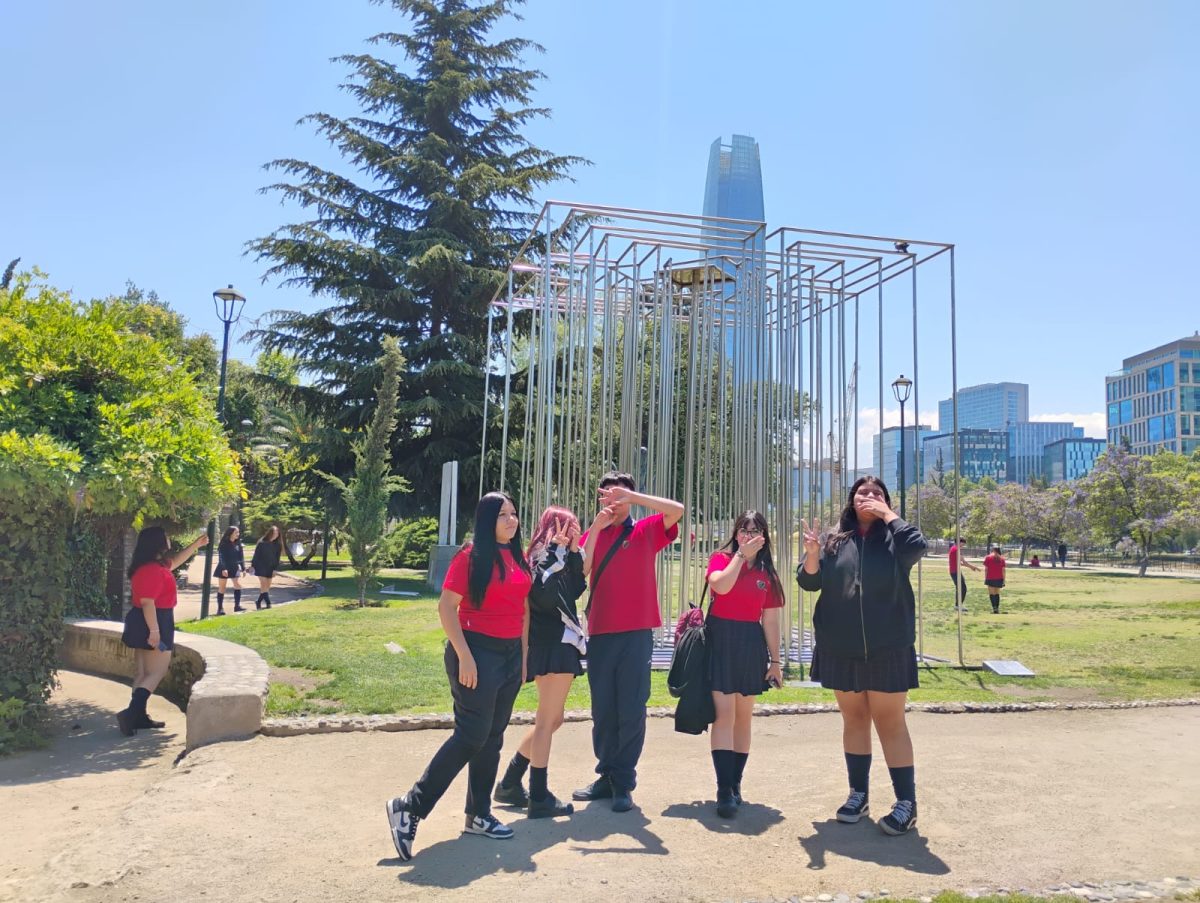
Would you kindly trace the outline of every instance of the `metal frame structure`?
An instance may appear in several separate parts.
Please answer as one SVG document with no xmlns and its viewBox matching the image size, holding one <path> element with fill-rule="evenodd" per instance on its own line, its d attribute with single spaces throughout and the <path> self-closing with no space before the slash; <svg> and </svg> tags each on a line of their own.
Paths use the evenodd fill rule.
<svg viewBox="0 0 1200 903">
<path fill-rule="evenodd" d="M 809 661 L 808 602 L 790 577 L 798 559 L 800 521 L 836 517 L 859 470 L 860 333 L 870 305 L 876 308 L 879 433 L 883 432 L 885 349 L 914 380 L 913 407 L 919 412 L 921 378 L 918 363 L 918 271 L 945 254 L 950 266 L 941 283 L 950 305 L 952 398 L 957 397 L 953 252 L 951 244 L 785 227 L 768 232 L 762 223 L 551 200 L 544 207 L 489 308 L 481 461 L 498 442 L 501 488 L 509 488 L 528 521 L 550 503 L 568 506 L 586 523 L 595 510 L 595 485 L 609 469 L 627 470 L 649 494 L 678 498 L 686 505 L 680 544 L 660 557 L 658 578 L 665 626 L 701 594 L 707 558 L 729 536 L 735 517 L 749 507 L 763 512 L 772 530 L 775 562 L 788 594 L 784 623 L 788 662 Z M 919 654 L 924 655 L 920 569 L 917 576 Z M 885 336 L 885 326 L 908 333 L 910 301 L 912 344 Z M 515 487 L 504 482 L 519 470 Z M 921 525 L 919 495 L 914 523 Z M 502 405 L 499 418 L 488 404 Z"/>
</svg>

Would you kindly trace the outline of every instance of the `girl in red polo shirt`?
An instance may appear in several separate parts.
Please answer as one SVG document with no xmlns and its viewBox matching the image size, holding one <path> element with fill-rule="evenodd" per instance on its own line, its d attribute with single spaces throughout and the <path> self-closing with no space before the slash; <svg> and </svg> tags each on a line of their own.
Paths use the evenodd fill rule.
<svg viewBox="0 0 1200 903">
<path fill-rule="evenodd" d="M 503 737 L 524 673 L 529 614 L 527 598 L 533 580 L 523 550 L 514 500 L 502 491 L 485 494 L 477 506 L 472 543 L 466 544 L 450 563 L 439 602 L 439 618 L 448 637 L 444 658 L 454 703 L 455 729 L 406 796 L 390 799 L 386 805 L 391 836 L 400 859 L 410 860 L 418 822 L 428 816 L 463 767 L 469 767 L 465 833 L 507 840 L 514 833 L 491 814 L 490 797 L 498 768 Z"/>
<path fill-rule="evenodd" d="M 993 546 L 992 552 L 984 558 L 985 584 L 988 588 L 993 613 L 1000 613 L 1000 591 L 1005 585 L 1005 574 L 1006 562 L 1002 555 L 1001 546 Z"/>
<path fill-rule="evenodd" d="M 710 733 L 711 753 L 717 781 L 717 811 L 722 819 L 734 816 L 741 801 L 741 781 L 750 750 L 754 698 L 769 686 L 781 686 L 780 641 L 780 612 L 784 603 L 783 588 L 773 563 L 771 544 L 766 520 L 758 511 L 748 510 L 737 519 L 732 536 L 709 560 L 707 579 L 713 598 L 706 620 L 709 649 L 709 674 L 716 714 Z"/>
<path fill-rule="evenodd" d="M 131 583 L 131 608 L 126 617 L 122 637 L 123 643 L 134 650 L 135 672 L 130 705 L 116 716 L 122 735 L 133 736 L 139 728 L 161 728 L 165 723 L 150 719 L 147 713 L 147 701 L 168 671 L 173 648 L 174 626 L 174 609 L 177 603 L 176 583 L 172 571 L 184 563 L 207 541 L 207 534 L 202 534 L 184 550 L 172 556 L 169 541 L 163 527 L 149 527 L 139 531 L 128 572 Z"/>
</svg>

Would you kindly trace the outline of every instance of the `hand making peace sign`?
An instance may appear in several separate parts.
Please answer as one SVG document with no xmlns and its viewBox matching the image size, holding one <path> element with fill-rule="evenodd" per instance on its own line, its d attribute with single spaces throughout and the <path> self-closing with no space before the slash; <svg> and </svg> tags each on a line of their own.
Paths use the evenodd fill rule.
<svg viewBox="0 0 1200 903">
<path fill-rule="evenodd" d="M 819 536 L 821 529 L 818 521 L 815 519 L 810 530 L 806 521 L 802 519 L 802 532 L 804 548 L 806 555 L 819 556 L 820 540 Z"/>
</svg>

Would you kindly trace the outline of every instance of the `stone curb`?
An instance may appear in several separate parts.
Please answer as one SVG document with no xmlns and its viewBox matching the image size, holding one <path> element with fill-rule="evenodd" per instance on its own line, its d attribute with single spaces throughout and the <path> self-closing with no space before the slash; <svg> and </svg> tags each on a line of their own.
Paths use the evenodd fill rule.
<svg viewBox="0 0 1200 903">
<path fill-rule="evenodd" d="M 961 891 L 962 895 L 970 899 L 991 896 L 1005 897 L 1015 893 L 1046 900 L 1060 900 L 1067 899 L 1086 900 L 1090 903 L 1114 903 L 1128 901 L 1174 900 L 1200 889 L 1200 879 L 1178 876 L 1152 880 L 1133 880 L 1097 882 L 1087 881 L 1065 882 L 1038 889 L 1025 887 L 973 887 Z M 863 890 L 853 893 L 836 893 L 828 892 L 812 895 L 767 898 L 760 901 L 748 900 L 744 903 L 857 903 L 870 900 L 915 899 L 922 903 L 931 903 L 941 891 L 893 897 L 887 888 L 873 891 Z"/>
<path fill-rule="evenodd" d="M 263 719 L 261 731 L 265 736 L 281 737 L 315 734 L 372 731 L 392 732 L 433 729 L 448 729 L 453 727 L 453 716 L 450 712 L 408 715 L 334 715 Z M 1003 713 L 1054 711 L 1116 710 L 1192 706 L 1200 706 L 1200 697 L 1162 700 L 1142 700 L 1126 702 L 1006 703 L 911 703 L 906 710 L 936 714 Z M 836 704 L 764 704 L 755 708 L 755 716 L 800 715 L 837 712 Z M 524 725 L 533 724 L 534 712 L 514 712 L 509 724 Z M 591 721 L 590 711 L 573 710 L 565 713 L 564 720 L 570 722 Z M 673 707 L 652 707 L 647 710 L 649 717 L 674 717 Z"/>
</svg>

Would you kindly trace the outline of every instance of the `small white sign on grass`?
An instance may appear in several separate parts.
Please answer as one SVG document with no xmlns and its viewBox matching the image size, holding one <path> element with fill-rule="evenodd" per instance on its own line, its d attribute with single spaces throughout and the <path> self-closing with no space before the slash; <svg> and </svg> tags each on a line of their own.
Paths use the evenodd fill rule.
<svg viewBox="0 0 1200 903">
<path fill-rule="evenodd" d="M 982 665 L 990 671 L 1002 676 L 1032 677 L 1036 674 L 1018 661 L 1014 660 L 985 660 Z"/>
</svg>

